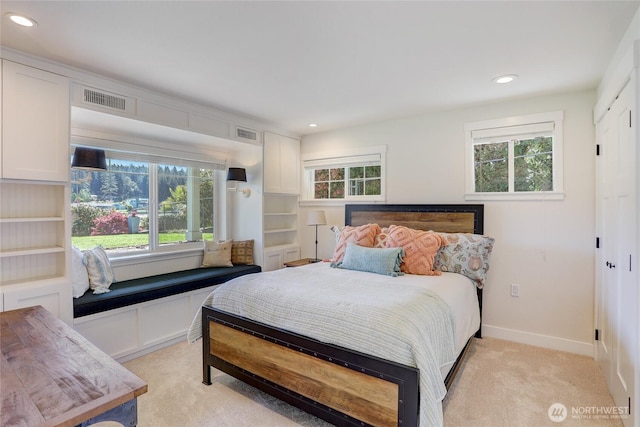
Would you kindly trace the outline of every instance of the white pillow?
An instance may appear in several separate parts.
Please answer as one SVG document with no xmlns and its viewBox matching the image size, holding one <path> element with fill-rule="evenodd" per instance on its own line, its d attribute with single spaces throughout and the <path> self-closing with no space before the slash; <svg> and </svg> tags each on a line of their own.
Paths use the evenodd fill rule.
<svg viewBox="0 0 640 427">
<path fill-rule="evenodd" d="M 72 285 L 72 294 L 74 298 L 80 298 L 90 287 L 89 279 L 87 269 L 83 261 L 83 254 L 77 247 L 72 247 L 72 254 L 71 265 L 72 269 L 71 273 Z"/>
<path fill-rule="evenodd" d="M 233 267 L 231 260 L 231 253 L 233 240 L 216 242 L 214 241 L 205 241 L 202 267 Z"/>
<path fill-rule="evenodd" d="M 114 281 L 115 283 L 113 272 L 107 255 L 102 246 L 98 246 L 93 249 L 85 251 L 84 256 L 84 262 L 86 266 L 88 274 L 90 286 L 94 294 L 99 294 L 109 292 L 109 287 Z"/>
</svg>

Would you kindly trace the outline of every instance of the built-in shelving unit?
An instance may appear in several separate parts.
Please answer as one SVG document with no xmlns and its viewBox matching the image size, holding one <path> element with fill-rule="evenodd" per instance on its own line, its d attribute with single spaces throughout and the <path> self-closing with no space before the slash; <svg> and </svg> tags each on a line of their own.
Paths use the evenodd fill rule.
<svg viewBox="0 0 640 427">
<path fill-rule="evenodd" d="M 62 184 L 13 181 L 3 181 L 0 185 L 1 192 L 0 199 L 0 286 L 5 290 L 11 285 L 25 282 L 66 277 L 66 254 L 65 203 L 68 199 L 66 186 Z"/>
<path fill-rule="evenodd" d="M 265 194 L 264 213 L 263 217 L 264 225 L 264 262 L 263 269 L 268 271 L 273 269 L 282 268 L 284 262 L 294 260 L 300 258 L 300 249 L 298 241 L 298 214 L 297 210 L 298 196 L 293 194 Z"/>
<path fill-rule="evenodd" d="M 265 194 L 264 228 L 265 240 L 265 248 L 272 248 L 276 246 L 288 245 L 297 243 L 297 195 L 277 194 Z"/>
<path fill-rule="evenodd" d="M 298 240 L 298 206 L 300 167 L 299 141 L 293 138 L 266 132 L 264 136 L 264 194 L 263 225 L 264 249 L 263 270 L 266 271 L 283 268 L 285 262 L 292 261 L 300 258 L 300 246 Z"/>
<path fill-rule="evenodd" d="M 0 311 L 9 310 L 36 305 L 41 305 L 68 323 L 72 323 L 72 304 L 69 253 L 70 246 L 69 135 L 69 78 L 60 75 L 2 58 L 2 128 L 0 145 Z"/>
</svg>

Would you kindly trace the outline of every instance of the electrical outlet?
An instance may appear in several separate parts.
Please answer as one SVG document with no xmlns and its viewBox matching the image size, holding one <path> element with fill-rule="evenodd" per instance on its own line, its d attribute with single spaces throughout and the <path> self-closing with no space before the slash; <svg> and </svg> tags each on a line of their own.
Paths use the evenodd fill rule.
<svg viewBox="0 0 640 427">
<path fill-rule="evenodd" d="M 511 296 L 514 297 L 519 297 L 520 295 L 520 285 L 518 284 L 512 284 L 511 287 Z"/>
</svg>

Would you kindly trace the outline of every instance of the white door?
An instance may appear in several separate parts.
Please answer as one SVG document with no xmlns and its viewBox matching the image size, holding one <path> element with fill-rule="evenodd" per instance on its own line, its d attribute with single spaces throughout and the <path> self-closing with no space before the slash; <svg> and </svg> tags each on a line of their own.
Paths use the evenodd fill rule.
<svg viewBox="0 0 640 427">
<path fill-rule="evenodd" d="M 613 327 L 611 314 L 614 309 L 610 296 L 613 283 L 612 273 L 609 267 L 609 260 L 615 259 L 615 247 L 612 243 L 612 238 L 615 234 L 615 222 L 610 220 L 614 215 L 612 211 L 614 182 L 612 173 L 617 146 L 612 143 L 611 115 L 607 114 L 598 124 L 597 128 L 599 149 L 599 154 L 596 158 L 596 176 L 597 180 L 596 207 L 596 235 L 599 236 L 598 247 L 596 251 L 596 275 L 595 279 L 596 289 L 596 328 L 597 332 L 596 349 L 596 359 L 605 375 L 610 390 L 611 354 L 611 331 Z"/>
<path fill-rule="evenodd" d="M 621 407 L 628 406 L 634 401 L 635 373 L 635 363 L 637 363 L 637 332 L 638 328 L 637 297 L 637 276 L 632 264 L 635 256 L 636 232 L 636 198 L 635 193 L 636 185 L 634 165 L 636 156 L 632 122 L 633 91 L 634 86 L 631 81 L 619 96 L 611 110 L 617 137 L 614 143 L 617 147 L 617 157 L 615 163 L 615 191 L 614 195 L 617 231 L 615 252 L 616 256 L 609 266 L 614 276 L 615 333 L 612 338 L 612 364 L 611 391 L 616 405 Z M 635 411 L 631 411 L 630 417 L 625 419 L 625 425 L 634 426 Z"/>
<path fill-rule="evenodd" d="M 601 145 L 601 158 L 599 164 L 599 186 L 598 191 L 599 227 L 602 234 L 601 241 L 602 248 L 597 257 L 598 266 L 597 273 L 597 326 L 602 330 L 596 348 L 596 356 L 608 382 L 616 406 L 627 408 L 633 406 L 636 368 L 638 353 L 638 296 L 636 268 L 636 211 L 635 142 L 631 108 L 634 104 L 633 95 L 633 79 L 623 90 L 599 126 L 598 132 Z M 635 410 L 622 419 L 625 425 L 634 426 Z"/>
</svg>

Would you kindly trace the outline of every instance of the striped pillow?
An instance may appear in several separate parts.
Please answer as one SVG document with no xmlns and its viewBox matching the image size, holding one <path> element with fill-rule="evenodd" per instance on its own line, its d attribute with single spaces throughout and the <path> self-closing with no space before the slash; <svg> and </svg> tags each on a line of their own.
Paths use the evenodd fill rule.
<svg viewBox="0 0 640 427">
<path fill-rule="evenodd" d="M 86 265 L 90 286 L 94 294 L 99 294 L 109 292 L 109 288 L 112 283 L 115 282 L 114 276 L 109 259 L 102 246 L 98 246 L 93 249 L 85 251 L 83 257 L 83 261 Z"/>
</svg>

